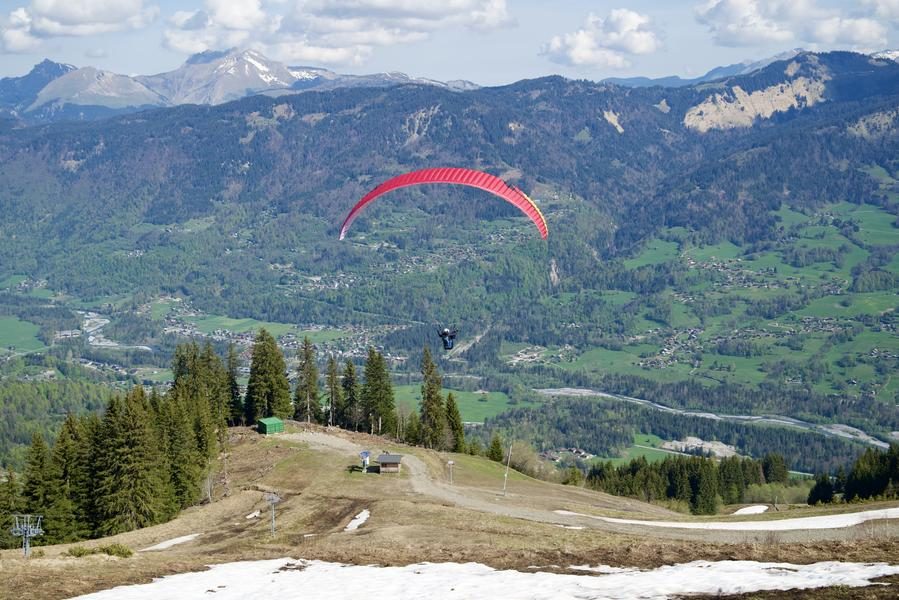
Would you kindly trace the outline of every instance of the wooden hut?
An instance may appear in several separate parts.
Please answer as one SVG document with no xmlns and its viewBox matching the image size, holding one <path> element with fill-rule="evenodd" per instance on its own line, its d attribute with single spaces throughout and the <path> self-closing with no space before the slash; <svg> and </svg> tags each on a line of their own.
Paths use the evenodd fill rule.
<svg viewBox="0 0 899 600">
<path fill-rule="evenodd" d="M 378 462 L 380 466 L 380 473 L 400 473 L 401 469 L 401 465 L 402 455 L 385 453 L 378 456 Z"/>
</svg>

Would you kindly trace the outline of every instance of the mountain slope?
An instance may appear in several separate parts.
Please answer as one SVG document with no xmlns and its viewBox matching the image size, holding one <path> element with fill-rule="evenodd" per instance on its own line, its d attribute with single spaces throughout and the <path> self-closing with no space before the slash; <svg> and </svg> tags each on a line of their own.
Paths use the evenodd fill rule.
<svg viewBox="0 0 899 600">
<path fill-rule="evenodd" d="M 34 67 L 28 74 L 20 77 L 8 77 L 0 79 L 0 115 L 4 112 L 15 114 L 33 103 L 42 89 L 52 81 L 76 69 L 73 65 L 56 63 L 45 59 Z"/>
<path fill-rule="evenodd" d="M 167 105 L 190 104 L 219 104 L 269 89 L 290 88 L 297 79 L 286 66 L 268 59 L 259 53 L 251 50 L 243 51 L 232 50 L 227 52 L 207 52 L 193 56 L 178 69 L 167 73 L 135 78 L 140 82 L 164 97 Z"/>
</svg>

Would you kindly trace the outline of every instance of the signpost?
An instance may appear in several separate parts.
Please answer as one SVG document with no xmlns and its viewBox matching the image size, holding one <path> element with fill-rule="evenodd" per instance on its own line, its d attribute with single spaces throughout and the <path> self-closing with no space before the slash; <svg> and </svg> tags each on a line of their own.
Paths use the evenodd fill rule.
<svg viewBox="0 0 899 600">
<path fill-rule="evenodd" d="M 454 461 L 452 460 L 448 460 L 447 465 L 449 469 L 449 475 L 450 483 L 452 486 L 453 482 L 453 473 Z"/>
<path fill-rule="evenodd" d="M 265 494 L 265 500 L 270 504 L 271 508 L 271 534 L 273 538 L 275 535 L 275 504 L 281 501 L 280 496 L 273 492 Z"/>
</svg>

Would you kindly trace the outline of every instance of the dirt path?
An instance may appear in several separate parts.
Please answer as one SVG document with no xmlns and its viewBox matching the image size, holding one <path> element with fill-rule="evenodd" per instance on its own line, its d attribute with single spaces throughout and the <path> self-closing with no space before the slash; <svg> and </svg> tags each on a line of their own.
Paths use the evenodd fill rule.
<svg viewBox="0 0 899 600">
<path fill-rule="evenodd" d="M 635 520 L 609 518 L 566 511 L 530 506 L 528 497 L 511 492 L 504 496 L 496 490 L 451 485 L 433 478 L 424 461 L 412 454 L 404 454 L 403 464 L 409 475 L 409 483 L 414 493 L 432 497 L 444 502 L 449 502 L 459 507 L 502 516 L 552 524 L 573 529 L 597 529 L 621 533 L 675 539 L 692 539 L 710 542 L 769 542 L 776 537 L 778 542 L 809 542 L 827 540 L 861 539 L 867 536 L 888 537 L 899 537 L 899 522 L 893 518 L 871 521 L 855 527 L 838 526 L 813 529 L 788 529 L 783 521 L 766 529 L 734 531 L 734 521 L 722 522 L 721 529 L 715 528 L 715 523 L 707 521 L 695 528 L 666 527 Z M 336 452 L 356 457 L 365 447 L 339 435 L 310 431 L 283 435 L 286 439 L 303 442 L 317 449 Z M 626 498 L 619 498 L 621 508 L 634 501 Z"/>
</svg>

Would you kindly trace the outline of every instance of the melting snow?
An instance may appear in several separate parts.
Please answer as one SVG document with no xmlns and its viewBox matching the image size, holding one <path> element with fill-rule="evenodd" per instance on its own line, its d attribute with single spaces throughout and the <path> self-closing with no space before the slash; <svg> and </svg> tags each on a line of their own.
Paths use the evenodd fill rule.
<svg viewBox="0 0 899 600">
<path fill-rule="evenodd" d="M 369 519 L 370 513 L 369 509 L 364 509 L 354 517 L 352 521 L 345 527 L 344 531 L 351 531 L 357 529 Z"/>
<path fill-rule="evenodd" d="M 194 534 L 186 535 L 168 540 L 147 548 L 140 550 L 142 552 L 163 550 L 179 544 L 181 544 L 193 540 L 201 534 L 196 533 Z"/>
<path fill-rule="evenodd" d="M 839 585 L 854 587 L 870 585 L 873 578 L 899 574 L 899 567 L 880 563 L 854 563 L 824 562 L 807 565 L 748 561 L 696 562 L 661 567 L 650 571 L 629 570 L 597 575 L 574 575 L 537 572 L 499 571 L 477 563 L 424 563 L 398 567 L 358 566 L 283 558 L 274 560 L 222 564 L 213 566 L 207 571 L 168 576 L 148 584 L 119 587 L 79 597 L 83 600 L 183 600 L 208 597 L 212 591 L 216 600 L 299 600 L 353 598 L 372 600 L 397 600 L 425 598 L 582 599 L 594 598 L 660 600 L 676 596 L 702 594 L 739 594 L 762 590 L 809 589 Z"/>
<path fill-rule="evenodd" d="M 899 518 L 899 508 L 886 509 L 811 517 L 796 518 L 767 521 L 694 522 L 670 521 L 645 521 L 588 515 L 562 510 L 555 510 L 557 514 L 592 518 L 610 523 L 686 529 L 724 530 L 739 531 L 780 531 L 814 529 L 832 529 L 850 527 L 870 520 Z"/>
<path fill-rule="evenodd" d="M 739 515 L 760 514 L 765 512 L 768 510 L 768 506 L 764 505 L 755 505 L 741 508 L 734 512 L 733 515 Z"/>
<path fill-rule="evenodd" d="M 251 64 L 256 67 L 259 71 L 264 72 L 269 72 L 270 70 L 268 66 L 256 60 L 248 53 L 244 54 L 244 59 Z"/>
</svg>

